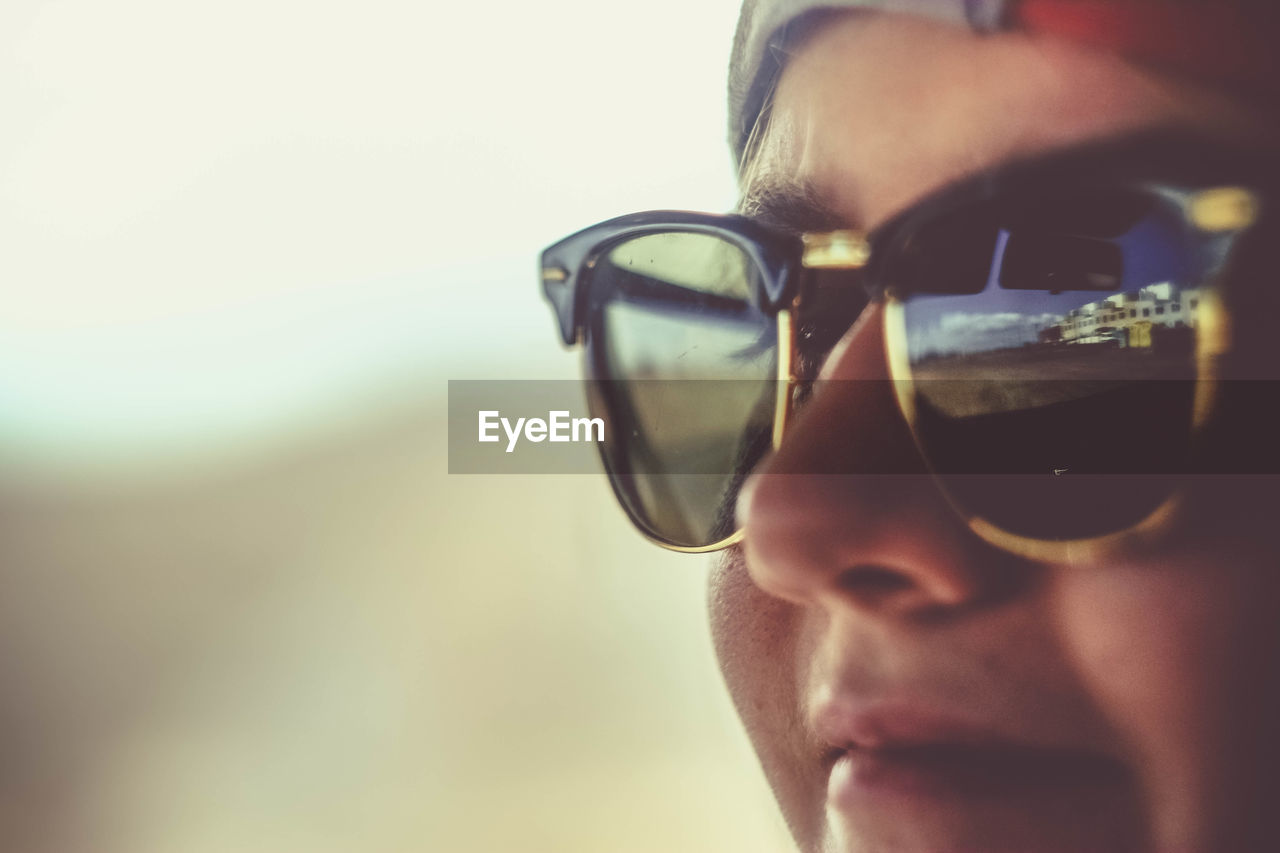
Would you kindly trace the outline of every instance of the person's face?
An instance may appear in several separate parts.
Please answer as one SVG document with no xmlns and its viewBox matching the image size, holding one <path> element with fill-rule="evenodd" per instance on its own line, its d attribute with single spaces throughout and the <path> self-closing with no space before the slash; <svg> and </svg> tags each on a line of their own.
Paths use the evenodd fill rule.
<svg viewBox="0 0 1280 853">
<path fill-rule="evenodd" d="M 1245 501 L 1192 493 L 1185 522 L 1156 547 L 1097 563 L 1047 566 L 1020 560 L 977 541 L 926 478 L 855 476 L 871 460 L 915 460 L 914 446 L 891 394 L 880 383 L 831 383 L 808 404 L 780 448 L 750 479 L 738 506 L 747 539 L 719 562 L 711 583 L 712 624 L 724 675 L 794 835 L 805 850 L 1057 851 L 1254 849 L 1266 823 L 1276 749 L 1273 685 L 1277 553 L 1263 516 L 1275 495 L 1260 486 Z M 752 181 L 807 187 L 849 227 L 869 229 L 928 193 L 972 172 L 1035 153 L 1172 123 L 1250 134 L 1249 118 L 1218 97 L 1081 48 L 1014 34 L 984 37 L 906 17 L 865 15 L 831 20 L 788 60 Z M 888 375 L 874 306 L 839 344 L 822 372 L 832 379 L 876 379 Z M 831 476 L 794 475 L 821 463 Z"/>
</svg>

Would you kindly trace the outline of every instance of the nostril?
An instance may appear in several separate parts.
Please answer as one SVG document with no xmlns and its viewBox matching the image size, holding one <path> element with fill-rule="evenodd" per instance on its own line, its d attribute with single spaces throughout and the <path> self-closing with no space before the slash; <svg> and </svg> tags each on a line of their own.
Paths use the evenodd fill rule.
<svg viewBox="0 0 1280 853">
<path fill-rule="evenodd" d="M 844 571 L 839 577 L 838 584 L 841 590 L 861 598 L 875 599 L 909 590 L 914 585 L 911 579 L 902 572 L 875 566 L 860 566 Z"/>
</svg>

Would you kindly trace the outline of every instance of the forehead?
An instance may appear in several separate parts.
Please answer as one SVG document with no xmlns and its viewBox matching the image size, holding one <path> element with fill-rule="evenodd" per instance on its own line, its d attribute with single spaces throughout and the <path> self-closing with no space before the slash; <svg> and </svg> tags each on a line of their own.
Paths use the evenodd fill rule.
<svg viewBox="0 0 1280 853">
<path fill-rule="evenodd" d="M 834 17 L 794 51 L 775 92 L 770 123 L 744 185 L 746 196 L 787 195 L 788 188 L 815 197 L 845 226 L 869 228 L 928 193 L 959 178 L 1015 158 L 1157 126 L 1209 127 L 1227 137 L 1253 133 L 1249 117 L 1224 99 L 1194 85 L 1163 78 L 1111 56 L 1054 39 L 1015 33 L 980 35 L 955 27 L 903 15 L 848 14 Z"/>
</svg>

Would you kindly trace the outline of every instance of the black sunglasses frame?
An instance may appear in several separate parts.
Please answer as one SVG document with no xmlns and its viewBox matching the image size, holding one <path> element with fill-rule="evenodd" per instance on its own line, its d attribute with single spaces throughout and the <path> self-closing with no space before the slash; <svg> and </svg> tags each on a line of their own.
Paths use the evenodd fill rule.
<svg viewBox="0 0 1280 853">
<path fill-rule="evenodd" d="M 1203 136 L 1177 130 L 1148 132 L 1123 139 L 1052 152 L 985 171 L 939 190 L 857 239 L 865 242 L 866 260 L 852 265 L 805 263 L 806 240 L 797 232 L 769 226 L 743 215 L 661 210 L 622 215 L 583 229 L 549 246 L 541 255 L 541 278 L 544 294 L 556 313 L 563 343 L 570 347 L 579 341 L 583 328 L 590 274 L 598 258 L 620 242 L 647 234 L 685 232 L 714 235 L 741 249 L 763 274 L 756 307 L 770 315 L 792 304 L 800 287 L 799 274 L 804 268 L 857 269 L 859 281 L 873 293 L 910 290 L 907 284 L 886 281 L 886 272 L 916 229 L 944 215 L 992 199 L 1033 202 L 1047 193 L 1118 184 L 1164 183 L 1189 188 L 1243 184 L 1269 197 L 1280 182 L 1280 160 L 1275 152 L 1209 140 Z"/>
</svg>

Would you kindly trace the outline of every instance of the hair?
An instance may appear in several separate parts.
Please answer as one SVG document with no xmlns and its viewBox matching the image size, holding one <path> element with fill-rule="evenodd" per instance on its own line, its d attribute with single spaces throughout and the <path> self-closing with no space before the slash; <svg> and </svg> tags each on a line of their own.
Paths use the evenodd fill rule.
<svg viewBox="0 0 1280 853">
<path fill-rule="evenodd" d="M 758 213 L 771 187 L 793 182 L 786 176 L 765 173 L 761 155 L 773 126 L 772 119 L 774 100 L 786 59 L 801 49 L 825 22 L 848 11 L 837 9 L 819 9 L 804 13 L 786 24 L 776 36 L 770 48 L 771 62 L 763 86 L 759 105 L 751 125 L 742 140 L 740 149 L 736 150 L 738 186 L 741 194 L 738 206 L 739 212 L 749 216 Z M 786 195 L 793 196 L 804 192 L 804 188 L 796 188 Z"/>
</svg>

